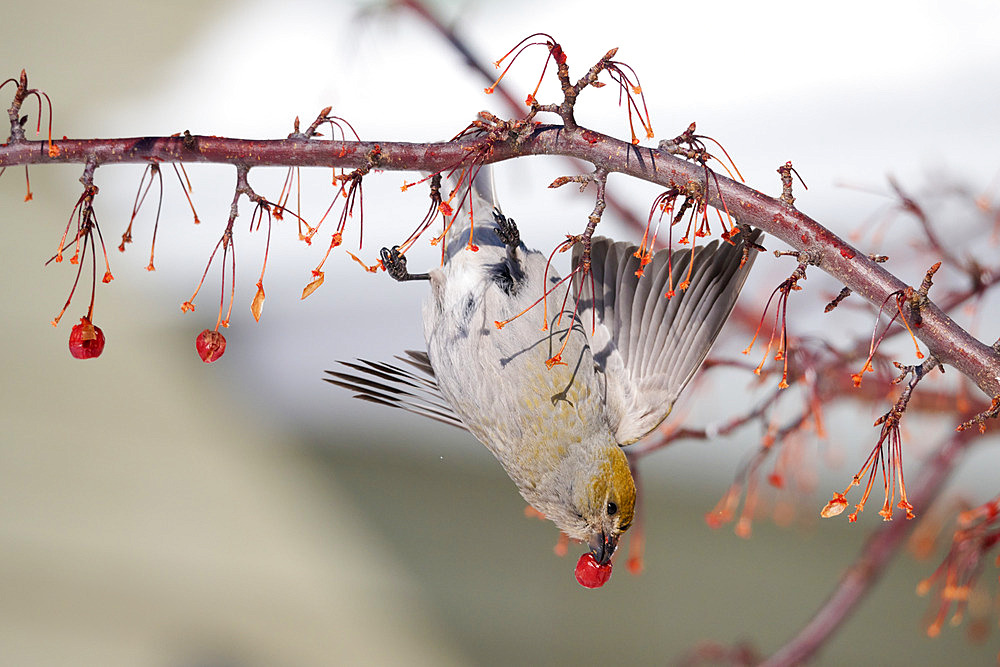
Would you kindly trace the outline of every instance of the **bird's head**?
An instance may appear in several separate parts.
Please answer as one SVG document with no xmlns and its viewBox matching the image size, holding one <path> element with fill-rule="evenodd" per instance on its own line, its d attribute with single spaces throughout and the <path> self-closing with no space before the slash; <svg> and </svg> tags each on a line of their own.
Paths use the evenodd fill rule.
<svg viewBox="0 0 1000 667">
<path fill-rule="evenodd" d="M 572 508 L 569 526 L 559 525 L 570 537 L 587 542 L 597 564 L 607 564 L 617 547 L 620 535 L 629 528 L 633 520 L 635 507 L 636 489 L 626 457 L 619 446 L 612 444 L 600 449 L 599 453 L 585 465 L 576 470 L 572 486 Z"/>
</svg>

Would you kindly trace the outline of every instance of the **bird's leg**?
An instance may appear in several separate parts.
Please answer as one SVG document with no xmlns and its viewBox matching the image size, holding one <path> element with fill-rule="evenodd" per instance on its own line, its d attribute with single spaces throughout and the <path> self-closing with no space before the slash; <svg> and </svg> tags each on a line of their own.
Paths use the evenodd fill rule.
<svg viewBox="0 0 1000 667">
<path fill-rule="evenodd" d="M 496 231 L 498 238 L 505 244 L 508 263 L 510 270 L 512 281 L 519 284 L 523 278 L 523 271 L 517 256 L 517 251 L 520 244 L 520 240 L 519 231 L 514 220 L 503 215 L 498 209 L 494 209 L 494 217 L 497 224 Z"/>
<path fill-rule="evenodd" d="M 412 274 L 407 271 L 406 264 L 406 257 L 399 252 L 399 246 L 393 246 L 391 249 L 387 248 L 382 248 L 380 252 L 381 260 L 383 266 L 388 274 L 394 279 L 400 282 L 414 280 L 430 280 L 429 274 L 425 273 L 419 274 Z"/>
<path fill-rule="evenodd" d="M 524 280 L 524 273 L 517 254 L 520 243 L 519 231 L 514 220 L 503 215 L 499 209 L 495 208 L 493 213 L 496 224 L 496 233 L 500 241 L 505 244 L 507 260 L 505 270 L 497 275 L 495 279 L 504 291 L 509 294 Z"/>
<path fill-rule="evenodd" d="M 510 256 L 520 243 L 519 231 L 513 219 L 508 218 L 501 213 L 498 209 L 494 209 L 493 215 L 497 224 L 496 231 L 498 237 L 507 247 Z"/>
</svg>

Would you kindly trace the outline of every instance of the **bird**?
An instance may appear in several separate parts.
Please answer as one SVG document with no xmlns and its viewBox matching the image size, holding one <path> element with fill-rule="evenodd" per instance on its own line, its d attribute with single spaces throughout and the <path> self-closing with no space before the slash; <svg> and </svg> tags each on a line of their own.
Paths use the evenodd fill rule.
<svg viewBox="0 0 1000 667">
<path fill-rule="evenodd" d="M 422 310 L 426 351 L 407 351 L 393 362 L 360 360 L 339 362 L 341 369 L 328 371 L 327 381 L 354 392 L 357 398 L 407 411 L 470 431 L 495 456 L 525 500 L 570 538 L 587 544 L 594 563 L 608 567 L 622 535 L 633 524 L 637 490 L 624 449 L 658 427 L 701 365 L 730 314 L 757 254 L 744 248 L 759 248 L 760 231 L 744 227 L 733 239 L 675 251 L 659 250 L 643 263 L 636 245 L 599 236 L 591 238 L 588 271 L 584 244 L 573 245 L 570 280 L 563 280 L 541 252 L 526 248 L 516 223 L 470 185 L 464 198 L 478 224 L 450 231 L 441 266 L 420 274 L 410 273 L 399 247 L 381 249 L 382 266 L 397 282 L 426 281 L 431 285 Z"/>
</svg>

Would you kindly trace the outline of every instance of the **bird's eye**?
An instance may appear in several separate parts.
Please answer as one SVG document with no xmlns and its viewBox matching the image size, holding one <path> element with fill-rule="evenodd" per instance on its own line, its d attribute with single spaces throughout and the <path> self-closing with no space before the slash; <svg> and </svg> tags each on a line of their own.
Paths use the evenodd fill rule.
<svg viewBox="0 0 1000 667">
<path fill-rule="evenodd" d="M 607 507 L 607 512 L 608 516 L 616 514 L 618 510 L 616 503 L 612 502 L 608 502 Z"/>
</svg>

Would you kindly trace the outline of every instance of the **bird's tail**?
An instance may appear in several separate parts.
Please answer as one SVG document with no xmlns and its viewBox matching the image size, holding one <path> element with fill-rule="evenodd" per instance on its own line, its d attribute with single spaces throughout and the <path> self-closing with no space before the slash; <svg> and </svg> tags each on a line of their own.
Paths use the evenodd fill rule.
<svg viewBox="0 0 1000 667">
<path fill-rule="evenodd" d="M 470 178 L 468 171 L 464 170 L 448 179 L 449 191 L 454 194 L 452 201 L 458 203 L 453 214 L 447 218 L 445 224 L 449 226 L 445 239 L 445 258 L 446 262 L 457 253 L 472 246 L 503 246 L 495 232 L 494 210 L 500 210 L 494 187 L 492 166 L 479 170 Z"/>
</svg>

